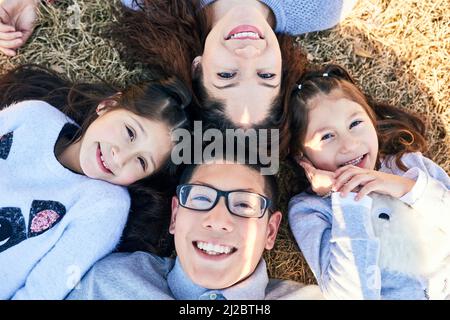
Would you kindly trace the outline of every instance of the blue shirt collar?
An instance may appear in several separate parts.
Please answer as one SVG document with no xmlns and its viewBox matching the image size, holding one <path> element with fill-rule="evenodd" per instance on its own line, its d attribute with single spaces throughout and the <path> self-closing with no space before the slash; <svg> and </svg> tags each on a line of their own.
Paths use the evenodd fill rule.
<svg viewBox="0 0 450 320">
<path fill-rule="evenodd" d="M 191 281 L 182 268 L 177 256 L 173 269 L 168 273 L 167 281 L 170 289 L 176 300 L 189 300 L 220 299 L 223 297 L 228 300 L 263 300 L 265 297 L 265 291 L 269 281 L 265 261 L 262 259 L 252 274 L 247 278 L 231 287 L 220 290 L 210 290 L 197 285 Z"/>
</svg>

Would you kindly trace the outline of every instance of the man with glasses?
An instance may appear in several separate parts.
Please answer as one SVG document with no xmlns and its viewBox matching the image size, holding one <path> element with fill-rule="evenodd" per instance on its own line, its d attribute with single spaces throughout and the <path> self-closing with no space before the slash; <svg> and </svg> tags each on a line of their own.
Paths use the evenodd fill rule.
<svg viewBox="0 0 450 320">
<path fill-rule="evenodd" d="M 282 216 L 280 211 L 275 210 L 274 201 L 278 193 L 274 176 L 261 176 L 258 166 L 232 163 L 191 165 L 184 170 L 176 195 L 172 199 L 172 213 L 169 230 L 174 236 L 177 259 L 163 258 L 145 252 L 125 253 L 115 253 L 96 264 L 71 294 L 68 299 L 209 299 L 314 299 L 322 297 L 317 286 L 307 286 L 291 281 L 269 280 L 263 256 L 264 249 L 272 250 Z"/>
</svg>

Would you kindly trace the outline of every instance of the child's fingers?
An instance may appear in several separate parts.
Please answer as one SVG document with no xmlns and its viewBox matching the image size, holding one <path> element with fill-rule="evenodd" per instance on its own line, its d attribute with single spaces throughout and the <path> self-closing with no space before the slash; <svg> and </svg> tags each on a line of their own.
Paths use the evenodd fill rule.
<svg viewBox="0 0 450 320">
<path fill-rule="evenodd" d="M 3 33 L 15 32 L 17 30 L 14 27 L 6 24 L 4 24 L 0 22 L 0 32 Z"/>
<path fill-rule="evenodd" d="M 362 188 L 361 189 L 356 196 L 355 199 L 357 201 L 361 199 L 365 196 L 372 192 L 377 191 L 379 188 L 379 184 L 377 180 L 375 180 L 368 183 Z"/>
<path fill-rule="evenodd" d="M 303 159 L 298 161 L 299 165 L 300 165 L 305 169 L 310 170 L 314 169 L 314 166 L 310 163 L 306 161 L 304 161 Z"/>
<path fill-rule="evenodd" d="M 15 50 L 11 49 L 0 48 L 0 52 L 2 52 L 9 57 L 13 57 L 15 56 L 17 52 Z"/>
<path fill-rule="evenodd" d="M 343 173 L 344 172 L 352 168 L 354 168 L 354 166 L 352 165 L 348 165 L 341 167 L 335 171 L 335 173 L 336 177 L 337 177 Z"/>
<path fill-rule="evenodd" d="M 299 162 L 300 161 L 304 163 L 306 163 L 312 166 L 313 166 L 313 164 L 307 157 L 303 156 L 299 158 Z"/>
<path fill-rule="evenodd" d="M 341 175 L 336 174 L 336 180 L 334 184 L 333 189 L 337 191 L 338 190 L 345 184 L 355 175 L 360 173 L 360 171 L 355 169 L 354 167 L 348 167 L 347 170 L 344 171 L 339 174 Z"/>
<path fill-rule="evenodd" d="M 3 52 L 5 55 L 10 56 L 12 57 L 16 55 L 16 51 L 12 49 L 2 48 L 0 46 L 0 52 Z"/>
<path fill-rule="evenodd" d="M 353 177 L 340 189 L 342 190 L 336 190 L 339 191 L 342 197 L 346 197 L 347 196 L 349 192 L 351 192 L 359 186 L 361 185 L 363 186 L 369 182 L 374 180 L 376 178 L 372 176 L 367 174 L 360 174 L 362 175 L 357 175 Z"/>
<path fill-rule="evenodd" d="M 0 32 L 0 40 L 8 41 L 11 40 L 18 39 L 22 39 L 23 35 L 23 33 L 21 32 Z"/>
<path fill-rule="evenodd" d="M 314 167 L 309 164 L 305 162 L 300 161 L 299 164 L 300 165 L 301 165 L 304 170 L 307 177 L 310 182 L 311 182 L 313 177 Z"/>
<path fill-rule="evenodd" d="M 299 163 L 305 171 L 311 178 L 312 176 L 316 170 L 316 168 L 314 166 L 307 162 L 302 160 L 300 160 Z"/>
<path fill-rule="evenodd" d="M 22 39 L 5 40 L 1 40 L 0 38 L 0 48 L 9 49 L 16 49 L 22 45 L 23 43 Z"/>
</svg>

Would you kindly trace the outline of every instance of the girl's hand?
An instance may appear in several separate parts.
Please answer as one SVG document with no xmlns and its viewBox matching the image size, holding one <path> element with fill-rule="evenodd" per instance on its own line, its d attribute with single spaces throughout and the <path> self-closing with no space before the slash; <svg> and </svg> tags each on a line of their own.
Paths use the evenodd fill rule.
<svg viewBox="0 0 450 320">
<path fill-rule="evenodd" d="M 333 189 L 341 193 L 341 197 L 345 197 L 351 191 L 358 193 L 354 200 L 358 200 L 372 192 L 389 195 L 396 198 L 400 198 L 411 190 L 415 183 L 415 181 L 404 177 L 372 170 L 363 169 L 352 165 L 347 165 L 335 171 L 336 179 Z"/>
<path fill-rule="evenodd" d="M 302 166 L 305 171 L 307 177 L 311 184 L 312 189 L 317 195 L 322 196 L 329 194 L 332 190 L 332 187 L 335 181 L 335 173 L 328 171 L 316 169 L 309 160 L 305 158 L 297 159 L 298 164 Z"/>
</svg>

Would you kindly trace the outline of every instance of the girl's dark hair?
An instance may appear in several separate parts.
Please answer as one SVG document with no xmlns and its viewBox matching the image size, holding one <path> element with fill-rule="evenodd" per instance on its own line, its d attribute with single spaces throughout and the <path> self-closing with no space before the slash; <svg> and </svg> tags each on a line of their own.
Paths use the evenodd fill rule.
<svg viewBox="0 0 450 320">
<path fill-rule="evenodd" d="M 190 101 L 190 93 L 179 80 L 173 77 L 169 77 L 159 80 L 130 86 L 124 90 L 114 88 L 106 83 L 91 84 L 85 83 L 73 83 L 57 73 L 47 68 L 35 65 L 24 65 L 11 70 L 0 78 L 0 109 L 16 102 L 33 99 L 45 101 L 62 111 L 80 125 L 80 129 L 76 133 L 71 142 L 81 138 L 88 127 L 97 117 L 96 108 L 102 101 L 113 100 L 116 104 L 108 104 L 109 108 L 124 108 L 140 116 L 165 123 L 172 130 L 179 128 L 190 128 L 190 122 L 187 117 L 185 110 Z M 128 187 L 132 198 L 130 218 L 126 230 L 133 232 L 141 227 L 148 229 L 151 240 L 147 248 L 153 247 L 154 252 L 161 249 L 165 252 L 166 244 L 161 242 L 160 235 L 165 232 L 156 225 L 163 225 L 166 220 L 171 218 L 164 215 L 168 212 L 161 209 L 163 199 L 160 195 L 165 192 L 171 192 L 170 188 L 175 184 L 174 178 L 175 168 L 168 157 L 162 167 L 150 176 L 136 182 Z M 141 221 L 154 220 L 154 224 L 142 226 Z M 135 238 L 135 235 L 125 233 L 124 239 Z M 157 192 L 153 186 L 159 187 Z"/>
<path fill-rule="evenodd" d="M 192 113 L 195 120 L 201 120 L 205 122 L 212 122 L 212 126 L 219 128 L 234 128 L 235 126 L 226 114 L 224 102 L 212 97 L 207 91 L 203 84 L 201 68 L 192 72 L 192 62 L 196 56 L 202 55 L 206 38 L 211 28 L 211 15 L 207 7 L 202 9 L 200 0 L 181 1 L 177 0 L 137 0 L 136 5 L 141 9 L 133 10 L 122 6 L 116 13 L 117 21 L 112 28 L 111 34 L 114 39 L 124 46 L 124 56 L 131 57 L 136 61 L 144 63 L 155 69 L 178 75 L 190 89 L 193 96 Z M 287 85 L 292 77 L 298 78 L 304 71 L 307 62 L 305 53 L 294 47 L 294 37 L 284 34 L 277 34 L 281 50 L 283 63 L 282 68 L 280 92 L 271 103 L 271 108 L 268 118 L 259 123 L 257 127 L 278 128 L 283 121 L 285 116 L 283 105 Z"/>
<path fill-rule="evenodd" d="M 338 98 L 345 98 L 355 102 L 362 106 L 369 116 L 377 131 L 379 143 L 379 157 L 394 155 L 396 165 L 405 172 L 407 168 L 401 160 L 402 155 L 409 152 L 424 151 L 427 143 L 424 138 L 425 130 L 424 122 L 417 116 L 391 105 L 377 102 L 370 97 L 365 95 L 357 86 L 355 82 L 345 69 L 336 65 L 328 65 L 323 68 L 312 70 L 306 73 L 295 83 L 290 84 L 291 92 L 288 104 L 289 120 L 284 124 L 286 132 L 290 131 L 288 135 L 282 138 L 281 148 L 284 155 L 288 155 L 291 159 L 303 153 L 303 143 L 306 133 L 308 121 L 308 105 L 312 100 L 320 95 L 332 95 Z"/>
<path fill-rule="evenodd" d="M 103 101 L 117 102 L 108 104 L 109 109 L 123 108 L 143 117 L 164 123 L 172 130 L 179 128 L 190 128 L 189 123 L 185 109 L 190 102 L 191 96 L 181 81 L 173 77 L 132 85 L 123 90 L 114 88 L 105 82 L 96 84 L 84 83 L 73 83 L 57 73 L 47 68 L 41 66 L 28 64 L 20 66 L 10 71 L 3 76 L 0 82 L 0 94 L 1 108 L 18 101 L 36 99 L 45 101 L 57 108 L 76 122 L 80 127 L 72 141 L 76 141 L 82 137 L 90 125 L 97 117 L 96 108 Z M 165 166 L 169 165 L 167 158 Z"/>
</svg>

